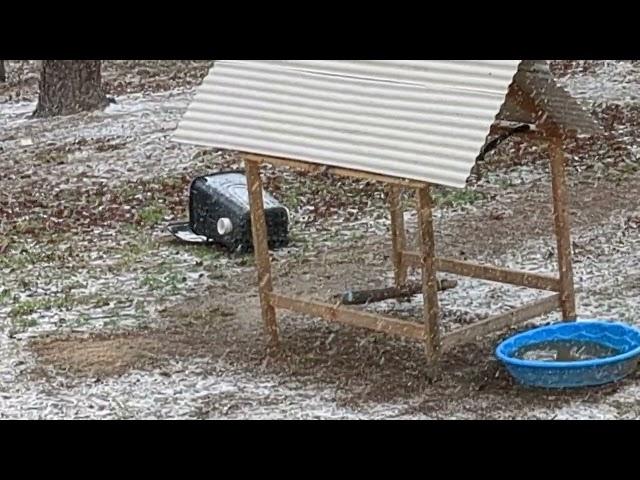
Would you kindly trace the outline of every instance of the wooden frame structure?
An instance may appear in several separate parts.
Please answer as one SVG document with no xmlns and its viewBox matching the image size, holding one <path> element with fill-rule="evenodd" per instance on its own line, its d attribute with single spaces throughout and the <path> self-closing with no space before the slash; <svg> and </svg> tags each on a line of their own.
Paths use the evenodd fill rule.
<svg viewBox="0 0 640 480">
<path fill-rule="evenodd" d="M 359 171 L 326 165 L 331 156 L 316 155 L 317 163 L 296 158 L 304 155 L 306 136 L 331 130 L 327 125 L 339 124 L 336 111 L 316 125 L 297 128 L 296 120 L 303 123 L 308 116 L 313 116 L 318 103 L 314 97 L 298 109 L 296 95 L 285 93 L 294 81 L 304 83 L 306 91 L 325 88 L 338 88 L 326 78 L 351 78 L 350 70 L 329 61 L 332 74 L 319 81 L 306 71 L 310 66 L 306 63 L 290 70 L 284 69 L 274 74 L 273 65 L 261 65 L 269 75 L 266 81 L 246 64 L 228 65 L 220 72 L 222 88 L 217 90 L 212 79 L 188 118 L 178 138 L 185 143 L 231 148 L 242 151 L 244 156 L 250 205 L 253 241 L 257 270 L 262 319 L 273 345 L 279 342 L 277 310 L 284 309 L 385 333 L 412 338 L 424 343 L 428 362 L 434 365 L 444 350 L 559 309 L 565 322 L 576 319 L 575 294 L 573 280 L 569 218 L 562 139 L 574 133 L 593 133 L 599 130 L 592 119 L 568 94 L 554 83 L 549 68 L 535 61 L 521 61 L 497 118 L 520 125 L 508 131 L 509 135 L 526 131 L 528 136 L 545 142 L 550 164 L 555 235 L 557 240 L 558 275 L 552 276 L 481 265 L 437 256 L 433 229 L 431 185 L 423 181 L 394 177 L 389 175 L 404 175 L 408 169 L 376 169 L 388 175 L 368 173 L 366 160 L 343 160 L 334 164 L 351 166 Z M 260 168 L 264 163 L 286 167 L 382 182 L 388 186 L 395 290 L 405 291 L 409 267 L 418 267 L 422 272 L 420 285 L 425 305 L 422 323 L 405 321 L 346 307 L 341 302 L 332 303 L 288 296 L 275 291 L 271 271 Z M 437 272 L 443 272 L 495 282 L 548 291 L 550 295 L 503 314 L 493 316 L 443 335 L 440 326 Z M 418 218 L 418 247 L 416 251 L 408 249 L 400 199 L 403 189 L 415 190 Z M 387 71 L 395 71 L 401 77 L 415 74 L 412 64 L 402 71 L 397 64 L 386 64 L 384 72 L 377 70 L 381 64 L 368 66 L 377 81 L 387 80 Z M 333 142 L 341 145 L 351 139 L 341 131 L 336 135 L 327 133 L 327 143 L 311 143 L 316 152 Z M 297 103 L 292 109 L 267 108 L 278 97 Z M 411 124 L 414 130 L 430 137 L 445 133 L 442 128 L 431 131 L 419 130 L 420 121 L 414 119 Z M 424 172 L 413 177 L 441 181 L 445 178 Z M 421 155 L 437 155 L 445 150 L 422 150 Z M 464 109 L 447 113 L 457 118 L 467 115 Z M 482 121 L 481 128 L 489 128 L 491 120 L 488 114 Z M 480 74 L 474 66 L 467 66 L 471 78 Z M 406 156 L 400 155 L 386 161 L 405 162 Z M 488 133 L 500 133 L 500 125 L 496 122 Z M 272 96 L 272 81 L 279 82 L 276 96 Z M 396 143 L 384 144 L 387 151 L 394 150 Z M 243 75 L 251 80 L 245 83 L 235 81 Z M 376 108 L 384 113 L 387 106 L 385 102 Z M 465 181 L 460 177 L 454 184 L 461 187 Z M 480 152 L 481 157 L 490 147 L 491 141 Z M 295 130 L 295 135 L 284 129 L 286 125 Z M 332 102 L 346 95 L 334 95 Z M 270 102 L 261 102 L 261 94 Z M 405 104 L 414 97 L 408 94 Z M 447 137 L 448 144 L 457 140 Z"/>
<path fill-rule="evenodd" d="M 258 276 L 262 317 L 272 343 L 278 345 L 279 339 L 276 310 L 283 309 L 385 333 L 408 337 L 424 342 L 428 361 L 434 364 L 444 351 L 479 337 L 560 309 L 564 321 L 575 320 L 576 314 L 572 267 L 569 220 L 563 150 L 558 130 L 557 135 L 547 136 L 550 156 L 555 227 L 559 273 L 557 277 L 480 265 L 436 256 L 432 215 L 433 203 L 428 183 L 389 177 L 339 168 L 325 167 L 305 162 L 249 154 L 245 155 L 246 171 L 251 209 L 252 230 Z M 390 317 L 356 310 L 339 305 L 292 297 L 274 292 L 262 195 L 260 166 L 265 163 L 311 171 L 324 171 L 332 174 L 384 182 L 390 187 L 389 200 L 395 281 L 395 287 L 405 286 L 409 267 L 419 267 L 422 271 L 422 293 L 424 300 L 423 324 L 395 319 Z M 440 329 L 436 272 L 444 272 L 474 278 L 553 292 L 553 294 L 506 313 L 493 316 L 477 323 L 456 330 L 443 336 Z M 400 204 L 401 189 L 413 189 L 416 193 L 418 208 L 419 251 L 409 251 L 406 247 L 404 217 Z"/>
</svg>

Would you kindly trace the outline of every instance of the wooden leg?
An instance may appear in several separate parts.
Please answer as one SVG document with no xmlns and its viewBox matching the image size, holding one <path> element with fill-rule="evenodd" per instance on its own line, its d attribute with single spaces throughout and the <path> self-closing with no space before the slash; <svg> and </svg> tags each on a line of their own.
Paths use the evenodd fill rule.
<svg viewBox="0 0 640 480">
<path fill-rule="evenodd" d="M 557 251 L 560 279 L 561 308 L 564 321 L 572 321 L 576 319 L 576 312 L 571 245 L 570 226 L 568 208 L 568 198 L 564 164 L 565 158 L 561 141 L 557 140 L 550 143 L 551 153 L 551 168 L 555 231 L 557 242 Z"/>
<path fill-rule="evenodd" d="M 406 237 L 404 219 L 404 213 L 401 206 L 401 189 L 395 185 L 390 187 L 389 197 L 391 220 L 391 227 L 395 284 L 398 289 L 405 286 L 407 281 L 408 265 L 403 259 L 403 255 L 406 245 Z"/>
<path fill-rule="evenodd" d="M 258 273 L 259 291 L 263 321 L 273 344 L 277 345 L 279 341 L 278 329 L 275 309 L 270 300 L 270 296 L 273 292 L 272 279 L 268 243 L 268 236 L 265 215 L 264 216 L 263 190 L 259 164 L 246 160 L 245 164 L 251 215 L 251 226 L 255 259 Z"/>
<path fill-rule="evenodd" d="M 432 201 L 429 185 L 417 190 L 418 204 L 418 220 L 420 239 L 422 278 L 422 288 L 424 300 L 424 311 L 426 352 L 429 363 L 433 365 L 437 362 L 440 352 L 440 344 L 438 290 L 434 258 L 435 258 L 435 245 L 432 214 Z"/>
</svg>

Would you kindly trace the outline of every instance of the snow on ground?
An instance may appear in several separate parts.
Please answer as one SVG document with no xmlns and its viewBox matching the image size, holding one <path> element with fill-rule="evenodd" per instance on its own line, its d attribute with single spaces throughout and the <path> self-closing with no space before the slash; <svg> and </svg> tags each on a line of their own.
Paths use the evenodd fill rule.
<svg viewBox="0 0 640 480">
<path fill-rule="evenodd" d="M 193 359 L 173 363 L 162 368 L 161 372 L 130 372 L 121 377 L 105 379 L 97 384 L 90 380 L 71 380 L 61 377 L 51 381 L 24 381 L 19 374 L 34 362 L 20 349 L 20 342 L 2 334 L 0 338 L 0 418 L 198 418 L 205 402 L 227 405 L 219 411 L 207 414 L 211 418 L 328 418 L 408 418 L 402 412 L 409 406 L 418 402 L 420 398 L 408 398 L 396 405 L 374 405 L 352 409 L 336 406 L 335 392 L 319 390 L 263 375 L 255 375 L 226 366 L 223 362 L 215 368 L 216 374 L 211 373 L 210 360 Z M 579 312 L 586 318 L 612 318 L 624 320 L 640 326 L 636 313 L 640 304 L 640 297 L 633 290 L 640 268 L 640 260 L 635 252 L 640 251 L 640 232 L 635 230 L 626 235 L 624 247 L 612 247 L 609 240 L 617 235 L 616 223 L 612 222 L 595 236 L 590 230 L 574 232 L 575 241 L 587 243 L 592 250 L 607 252 L 599 258 L 583 256 L 576 264 L 576 282 L 581 291 L 578 297 Z M 540 409 L 529 412 L 510 411 L 494 412 L 496 416 L 538 418 L 637 418 L 640 413 L 637 403 L 638 386 L 632 384 L 613 395 L 602 405 L 576 403 L 556 409 Z M 472 310 L 495 311 L 494 305 L 516 304 L 531 299 L 531 291 L 468 280 L 465 284 L 476 288 L 470 296 L 463 287 L 451 291 L 444 306 L 452 306 L 461 301 L 473 300 Z M 519 252 L 518 259 L 529 259 L 521 267 L 552 271 L 555 265 L 542 259 L 540 253 L 549 249 L 548 241 L 537 241 L 528 245 L 525 251 Z M 503 262 L 517 266 L 510 255 L 506 255 Z M 473 414 L 461 412 L 456 418 L 472 418 Z M 557 318 L 551 316 L 538 320 L 542 322 Z M 616 272 L 615 277 L 606 272 Z"/>
<path fill-rule="evenodd" d="M 563 85 L 574 95 L 594 104 L 605 104 L 614 103 L 622 105 L 636 105 L 640 99 L 640 91 L 638 87 L 640 82 L 640 63 L 627 61 L 607 60 L 600 64 L 596 75 L 572 75 L 564 79 Z"/>
<path fill-rule="evenodd" d="M 172 361 L 153 371 L 130 371 L 121 376 L 96 379 L 57 375 L 45 379 L 28 376 L 36 361 L 26 345 L 29 338 L 46 332 L 95 331 L 157 324 L 161 310 L 218 285 L 223 285 L 236 273 L 251 270 L 251 264 L 216 253 L 206 254 L 168 242 L 163 230 L 165 222 L 177 219 L 176 212 L 164 210 L 159 221 L 142 229 L 117 221 L 87 227 L 74 237 L 70 231 L 48 240 L 21 235 L 12 236 L 7 252 L 0 259 L 0 418 L 341 418 L 426 418 L 410 410 L 422 400 L 413 395 L 391 404 L 368 403 L 348 408 L 337 401 L 335 389 L 301 383 L 278 375 L 247 371 L 218 359 L 196 357 Z M 214 166 L 211 158 L 194 157 L 198 149 L 170 143 L 170 135 L 193 94 L 188 90 L 123 96 L 103 113 L 51 120 L 29 119 L 34 103 L 0 103 L 0 163 L 5 173 L 0 179 L 0 201 L 20 209 L 20 192 L 33 188 L 48 189 L 56 193 L 86 188 L 129 188 L 132 183 L 206 172 Z M 584 318 L 613 318 L 640 325 L 635 313 L 639 306 L 638 283 L 640 276 L 640 230 L 629 227 L 627 219 L 638 210 L 638 203 L 609 213 L 609 221 L 590 228 L 574 229 L 575 271 L 579 311 Z M 603 62 L 595 72 L 567 76 L 563 81 L 573 92 L 599 105 L 637 106 L 640 94 L 637 83 L 640 73 L 635 62 L 610 62 Z M 574 399 L 561 406 L 526 410 L 501 406 L 492 415 L 501 418 L 639 418 L 640 410 L 636 405 L 640 387 L 633 381 L 598 403 Z M 517 306 L 540 295 L 534 291 L 461 278 L 459 287 L 443 295 L 443 308 L 466 308 L 482 315 Z M 374 204 L 348 222 L 342 217 L 332 217 L 313 235 L 314 247 L 330 247 L 355 234 L 385 235 L 389 223 Z M 555 263 L 546 253 L 554 249 L 553 238 L 531 240 L 522 248 L 491 259 L 493 263 L 539 272 L 555 272 Z M 504 195 L 549 180 L 546 169 L 535 166 L 497 172 L 483 179 L 484 184 L 504 186 Z M 10 221 L 0 218 L 0 231 L 10 235 L 13 226 L 45 214 L 46 210 L 24 209 Z M 492 204 L 488 201 L 464 207 L 438 210 L 438 220 L 455 219 Z M 471 398 L 445 411 L 446 418 L 478 418 Z M 417 310 L 420 299 L 409 304 L 383 303 L 375 307 L 381 311 Z M 627 145 L 637 145 L 637 134 L 629 127 L 618 130 Z M 310 207 L 302 205 L 296 210 L 297 224 L 304 227 Z M 277 254 L 281 259 L 299 251 L 296 247 Z M 407 213 L 407 225 L 414 227 L 415 215 Z M 537 322 L 557 319 L 554 314 Z M 135 208 L 154 207 L 144 203 Z"/>
</svg>

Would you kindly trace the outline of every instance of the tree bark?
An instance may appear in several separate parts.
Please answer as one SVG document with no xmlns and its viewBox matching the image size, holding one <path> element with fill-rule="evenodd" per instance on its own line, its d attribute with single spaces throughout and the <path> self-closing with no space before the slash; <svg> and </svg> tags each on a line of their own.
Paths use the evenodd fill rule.
<svg viewBox="0 0 640 480">
<path fill-rule="evenodd" d="M 39 100 L 34 116 L 39 117 L 46 117 L 70 115 L 82 112 L 88 112 L 105 108 L 109 103 L 102 87 L 101 74 L 101 61 L 43 60 L 39 88 Z"/>
<path fill-rule="evenodd" d="M 4 60 L 0 60 L 0 82 L 6 82 L 6 76 Z"/>
</svg>

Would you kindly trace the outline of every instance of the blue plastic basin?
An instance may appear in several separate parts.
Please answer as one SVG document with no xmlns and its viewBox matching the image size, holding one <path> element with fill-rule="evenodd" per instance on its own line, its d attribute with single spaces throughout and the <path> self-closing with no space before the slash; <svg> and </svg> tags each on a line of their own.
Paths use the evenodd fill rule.
<svg viewBox="0 0 640 480">
<path fill-rule="evenodd" d="M 523 385 L 546 388 L 573 388 L 602 385 L 620 380 L 634 371 L 640 357 L 640 330 L 626 324 L 595 320 L 557 324 L 533 329 L 514 336 L 501 343 L 496 350 L 496 355 L 515 379 Z M 514 355 L 521 348 L 545 342 L 561 342 L 563 341 L 583 341 L 594 342 L 615 350 L 620 353 L 610 357 L 589 360 L 568 362 L 517 359 Z"/>
</svg>

